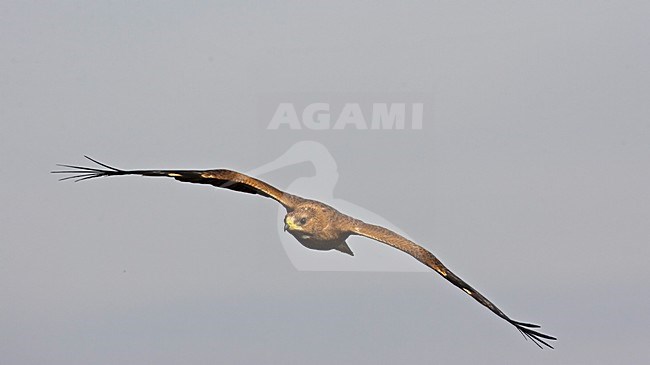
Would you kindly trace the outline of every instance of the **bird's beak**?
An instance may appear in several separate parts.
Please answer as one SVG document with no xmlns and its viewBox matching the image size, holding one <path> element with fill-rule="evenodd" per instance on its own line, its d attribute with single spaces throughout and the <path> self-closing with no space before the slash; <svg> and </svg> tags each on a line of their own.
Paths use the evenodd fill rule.
<svg viewBox="0 0 650 365">
<path fill-rule="evenodd" d="M 291 230 L 296 230 L 299 228 L 292 219 L 289 219 L 285 218 L 284 223 L 284 231 Z"/>
</svg>

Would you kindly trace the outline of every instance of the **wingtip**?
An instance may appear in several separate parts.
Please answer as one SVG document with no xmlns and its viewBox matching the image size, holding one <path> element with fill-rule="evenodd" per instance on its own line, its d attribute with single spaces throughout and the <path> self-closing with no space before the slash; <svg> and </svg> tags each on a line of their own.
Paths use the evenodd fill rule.
<svg viewBox="0 0 650 365">
<path fill-rule="evenodd" d="M 106 170 L 94 167 L 86 167 L 82 166 L 56 163 L 58 164 L 55 165 L 66 169 L 49 171 L 50 173 L 57 174 L 68 174 L 71 175 L 58 179 L 59 181 L 72 180 L 78 182 L 99 177 L 123 174 L 123 171 L 102 163 L 86 155 L 82 155 L 87 159 L 98 165 L 106 168 Z"/>
<path fill-rule="evenodd" d="M 535 345 L 542 349 L 546 347 L 553 349 L 555 348 L 550 344 L 546 341 L 555 341 L 558 339 L 556 337 L 545 334 L 533 329 L 540 328 L 540 325 L 525 322 L 521 322 L 513 320 L 506 316 L 504 319 L 514 326 L 522 335 L 526 340 L 530 339 Z"/>
</svg>

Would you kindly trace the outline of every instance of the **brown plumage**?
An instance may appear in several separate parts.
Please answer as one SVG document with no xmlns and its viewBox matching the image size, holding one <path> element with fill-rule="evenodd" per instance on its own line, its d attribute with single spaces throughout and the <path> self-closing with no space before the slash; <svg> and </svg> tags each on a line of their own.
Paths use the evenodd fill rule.
<svg viewBox="0 0 650 365">
<path fill-rule="evenodd" d="M 284 219 L 284 229 L 292 235 L 305 247 L 317 250 L 336 250 L 350 255 L 354 255 L 345 241 L 351 235 L 363 236 L 378 241 L 405 252 L 432 269 L 500 317 L 517 328 L 526 338 L 530 338 L 540 349 L 543 345 L 553 348 L 547 341 L 557 339 L 534 330 L 539 325 L 515 321 L 506 315 L 490 301 L 452 272 L 425 248 L 386 228 L 370 224 L 346 215 L 326 204 L 286 193 L 262 181 L 238 172 L 223 169 L 209 170 L 121 170 L 104 164 L 85 156 L 89 160 L 105 168 L 101 169 L 69 165 L 58 165 L 72 170 L 51 171 L 53 173 L 70 175 L 60 180 L 73 179 L 77 181 L 106 176 L 131 175 L 162 177 L 171 177 L 180 181 L 214 186 L 252 194 L 256 194 L 276 200 L 286 209 L 287 213 Z"/>
</svg>

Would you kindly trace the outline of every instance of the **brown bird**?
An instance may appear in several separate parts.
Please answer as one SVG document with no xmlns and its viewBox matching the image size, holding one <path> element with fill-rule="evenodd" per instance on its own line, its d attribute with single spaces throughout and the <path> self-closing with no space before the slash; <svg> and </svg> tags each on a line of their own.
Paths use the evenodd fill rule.
<svg viewBox="0 0 650 365">
<path fill-rule="evenodd" d="M 85 156 L 89 160 L 105 168 L 103 169 L 59 164 L 72 170 L 51 171 L 57 174 L 71 174 L 59 180 L 73 179 L 79 181 L 106 176 L 135 175 L 161 177 L 171 177 L 179 181 L 209 185 L 262 196 L 273 199 L 281 204 L 287 211 L 284 221 L 284 228 L 305 247 L 317 250 L 336 250 L 353 256 L 352 251 L 346 242 L 347 238 L 352 235 L 364 236 L 403 251 L 437 272 L 450 282 L 516 328 L 540 348 L 544 345 L 553 348 L 546 340 L 556 340 L 556 338 L 534 330 L 538 325 L 516 321 L 506 315 L 490 301 L 451 271 L 427 249 L 384 227 L 369 224 L 344 214 L 330 206 L 318 201 L 307 199 L 284 192 L 262 181 L 238 172 L 224 169 L 204 170 L 121 170 L 107 165 Z"/>
</svg>

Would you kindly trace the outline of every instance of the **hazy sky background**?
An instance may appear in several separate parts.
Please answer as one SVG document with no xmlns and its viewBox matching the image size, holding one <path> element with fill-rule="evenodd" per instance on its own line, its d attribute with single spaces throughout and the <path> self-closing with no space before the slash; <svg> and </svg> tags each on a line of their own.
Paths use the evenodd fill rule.
<svg viewBox="0 0 650 365">
<path fill-rule="evenodd" d="M 650 6 L 645 2 L 329 2 L 317 5 L 294 2 L 53 2 L 6 1 L 0 2 L 0 227 L 0 364 L 13 364 L 414 363 L 548 364 L 643 363 L 650 361 L 650 249 L 650 31 Z M 540 323 L 544 331 L 559 338 L 554 351 L 540 351 L 512 327 L 431 272 L 311 272 L 295 270 L 278 236 L 277 205 L 269 199 L 160 179 L 118 178 L 62 184 L 50 173 L 56 163 L 84 164 L 83 153 L 122 168 L 229 168 L 246 171 L 273 160 L 304 139 L 324 145 L 337 163 L 338 180 L 333 196 L 380 215 L 418 241 L 515 319 Z M 283 102 L 351 101 L 347 97 L 384 103 L 387 95 L 425 104 L 423 130 L 266 130 L 270 119 L 259 106 Z M 316 172 L 305 162 L 263 175 L 281 189 Z M 359 258 L 373 242 L 356 237 L 349 243 Z M 313 251 L 313 256 L 326 261 L 337 254 Z M 405 254 L 385 248 L 397 261 Z"/>
</svg>

